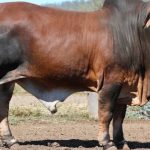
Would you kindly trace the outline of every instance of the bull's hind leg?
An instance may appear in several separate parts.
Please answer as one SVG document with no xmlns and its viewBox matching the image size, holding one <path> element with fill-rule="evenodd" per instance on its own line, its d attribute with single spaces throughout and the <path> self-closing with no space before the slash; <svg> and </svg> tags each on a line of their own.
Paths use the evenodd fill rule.
<svg viewBox="0 0 150 150">
<path fill-rule="evenodd" d="M 119 83 L 115 83 L 113 84 L 105 84 L 101 90 L 99 94 L 99 135 L 98 139 L 100 144 L 101 145 L 105 148 L 103 149 L 116 150 L 117 150 L 116 146 L 114 144 L 110 139 L 109 130 L 109 126 L 113 116 L 114 108 L 115 104 L 121 89 L 121 84 Z"/>
<path fill-rule="evenodd" d="M 12 135 L 10 129 L 8 120 L 9 106 L 10 99 L 11 99 L 14 87 L 14 84 L 8 83 L 10 84 L 5 84 L 0 86 L 0 136 L 2 143 L 3 146 L 5 146 L 9 147 L 16 143 L 17 142 Z"/>
<path fill-rule="evenodd" d="M 113 139 L 115 143 L 119 149 L 129 150 L 131 148 L 129 148 L 127 143 L 124 137 L 123 130 L 123 122 L 125 117 L 127 105 L 123 104 L 116 104 L 114 113 L 113 114 Z"/>
</svg>

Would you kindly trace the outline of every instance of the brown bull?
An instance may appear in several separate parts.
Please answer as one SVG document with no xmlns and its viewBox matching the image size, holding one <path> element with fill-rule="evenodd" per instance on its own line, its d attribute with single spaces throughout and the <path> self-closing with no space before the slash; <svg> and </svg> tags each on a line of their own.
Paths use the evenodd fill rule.
<svg viewBox="0 0 150 150">
<path fill-rule="evenodd" d="M 14 84 L 17 83 L 40 100 L 53 114 L 56 110 L 56 106 L 57 102 L 62 101 L 72 93 L 82 91 L 96 91 L 99 95 L 99 143 L 104 146 L 104 149 L 117 149 L 110 140 L 109 133 L 109 124 L 113 117 L 113 134 L 114 142 L 119 143 L 124 141 L 122 127 L 122 123 L 125 115 L 126 105 L 132 98 L 137 96 L 133 93 L 138 91 L 139 105 L 146 103 L 148 94 L 148 70 L 149 66 L 148 59 L 149 54 L 148 49 L 149 46 L 148 41 L 149 33 L 147 29 L 149 26 L 149 3 L 145 3 L 138 0 L 106 0 L 102 9 L 98 11 L 86 13 L 82 12 L 71 12 L 43 7 L 27 3 L 8 3 L 0 4 L 0 85 L 1 83 L 0 92 L 1 99 L 0 104 L 0 134 L 2 142 L 9 147 L 17 141 L 12 136 L 8 122 L 8 114 L 9 102 L 13 92 Z M 123 101 L 126 104 L 119 104 Z M 118 98 L 118 103 L 116 102 Z"/>
</svg>

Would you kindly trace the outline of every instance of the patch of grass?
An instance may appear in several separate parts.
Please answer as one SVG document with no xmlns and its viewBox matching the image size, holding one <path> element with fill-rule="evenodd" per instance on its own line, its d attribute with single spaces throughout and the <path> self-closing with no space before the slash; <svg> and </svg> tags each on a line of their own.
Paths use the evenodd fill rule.
<svg viewBox="0 0 150 150">
<path fill-rule="evenodd" d="M 36 109 L 26 108 L 20 108 L 19 107 L 11 109 L 10 114 L 11 116 L 20 117 L 31 117 L 29 116 L 38 117 L 42 115 L 42 114 L 40 109 Z"/>
<path fill-rule="evenodd" d="M 89 121 L 94 120 L 89 117 L 89 115 L 86 106 L 78 107 L 80 106 L 72 105 L 61 105 L 63 106 L 59 106 L 57 114 L 51 115 L 49 111 L 44 107 L 38 106 L 40 107 L 21 107 L 11 108 L 10 110 L 9 119 L 11 124 L 15 125 L 21 122 L 26 121 L 41 120 L 45 120 L 51 122 L 60 122 L 77 121 Z"/>
<path fill-rule="evenodd" d="M 126 119 L 136 120 L 140 118 L 140 112 L 139 114 L 140 110 L 140 107 L 133 106 L 135 107 L 131 106 L 128 106 L 127 112 L 126 115 Z"/>
<path fill-rule="evenodd" d="M 45 117 L 47 115 L 42 111 L 44 110 L 38 107 L 37 108 L 35 107 L 36 108 L 26 107 L 14 107 L 16 108 L 11 108 L 9 113 L 10 123 L 12 124 L 16 124 L 20 122 L 25 121 L 34 120 L 39 118 L 40 119 L 41 117 Z"/>
<path fill-rule="evenodd" d="M 73 106 L 69 105 L 71 106 L 64 106 L 60 107 L 59 111 L 53 116 L 52 117 L 62 121 L 77 121 L 82 120 L 82 121 L 86 120 L 90 120 L 89 115 L 87 111 L 87 108 L 85 107 L 81 107 L 73 105 L 75 106 Z"/>
</svg>

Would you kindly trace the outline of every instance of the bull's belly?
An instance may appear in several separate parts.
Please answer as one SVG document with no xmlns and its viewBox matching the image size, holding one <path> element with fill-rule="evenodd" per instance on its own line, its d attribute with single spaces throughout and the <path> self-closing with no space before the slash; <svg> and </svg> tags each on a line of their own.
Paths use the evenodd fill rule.
<svg viewBox="0 0 150 150">
<path fill-rule="evenodd" d="M 28 92 L 30 93 L 34 96 L 47 108 L 52 112 L 55 112 L 56 110 L 56 105 L 58 102 L 62 102 L 68 97 L 73 94 L 77 92 L 81 92 L 82 91 L 77 89 L 79 88 L 74 89 L 66 86 L 56 85 L 55 83 L 47 82 L 46 82 L 43 84 L 37 80 L 37 81 L 32 80 L 28 79 L 24 79 L 17 82 L 17 83 Z M 117 101 L 118 103 L 131 105 L 132 101 L 134 101 L 136 98 L 137 100 L 136 93 L 130 93 L 136 91 L 130 91 L 130 89 L 126 87 L 123 87 L 121 91 Z"/>
<path fill-rule="evenodd" d="M 43 84 L 37 81 L 35 81 L 28 79 L 24 79 L 22 80 L 17 82 L 21 87 L 34 96 L 47 108 L 52 112 L 55 112 L 56 110 L 56 104 L 59 102 L 63 102 L 66 98 L 75 93 L 78 92 L 77 90 L 69 87 L 65 87 L 60 85 L 61 86 L 57 86 L 53 83 L 46 83 L 46 82 Z"/>
</svg>

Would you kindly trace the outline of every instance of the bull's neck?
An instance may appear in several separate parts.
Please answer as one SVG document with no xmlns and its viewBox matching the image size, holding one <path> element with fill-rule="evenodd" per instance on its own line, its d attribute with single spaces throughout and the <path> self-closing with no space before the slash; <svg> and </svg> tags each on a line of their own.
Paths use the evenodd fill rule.
<svg viewBox="0 0 150 150">
<path fill-rule="evenodd" d="M 141 46 L 141 42 L 139 37 L 138 24 L 138 15 L 135 10 L 131 11 L 132 12 L 125 11 L 121 12 L 121 11 L 113 7 L 110 16 L 110 27 L 112 32 L 114 45 L 113 49 L 114 53 L 115 60 L 117 64 L 125 69 L 135 72 L 136 72 L 142 69 L 140 68 L 144 66 L 143 61 L 144 56 L 143 51 Z"/>
</svg>

